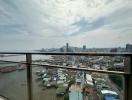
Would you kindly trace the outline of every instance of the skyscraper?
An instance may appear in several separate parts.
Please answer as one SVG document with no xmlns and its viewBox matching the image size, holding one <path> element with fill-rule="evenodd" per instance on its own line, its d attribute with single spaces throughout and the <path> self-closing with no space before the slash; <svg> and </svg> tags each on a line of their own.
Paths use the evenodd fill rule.
<svg viewBox="0 0 132 100">
<path fill-rule="evenodd" d="M 132 44 L 127 44 L 126 47 L 126 51 L 128 52 L 132 52 Z"/>
<path fill-rule="evenodd" d="M 83 51 L 86 51 L 86 45 L 83 45 Z"/>
<path fill-rule="evenodd" d="M 129 57 L 125 57 L 124 63 L 125 67 L 124 70 L 125 72 L 129 72 L 131 69 L 130 70 L 131 66 L 131 63 L 130 65 L 131 59 Z M 132 44 L 126 44 L 126 52 L 132 52 Z"/>
<path fill-rule="evenodd" d="M 69 52 L 69 45 L 70 44 L 66 43 L 66 52 Z"/>
</svg>

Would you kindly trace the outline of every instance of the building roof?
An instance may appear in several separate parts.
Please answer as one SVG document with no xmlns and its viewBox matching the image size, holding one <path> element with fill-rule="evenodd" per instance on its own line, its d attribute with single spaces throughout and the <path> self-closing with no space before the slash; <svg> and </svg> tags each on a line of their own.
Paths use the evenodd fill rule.
<svg viewBox="0 0 132 100">
<path fill-rule="evenodd" d="M 102 95 L 103 94 L 107 94 L 118 95 L 115 91 L 107 90 L 101 90 Z"/>
<path fill-rule="evenodd" d="M 92 76 L 88 74 L 86 74 L 86 83 L 90 85 L 94 85 L 93 84 Z"/>
</svg>

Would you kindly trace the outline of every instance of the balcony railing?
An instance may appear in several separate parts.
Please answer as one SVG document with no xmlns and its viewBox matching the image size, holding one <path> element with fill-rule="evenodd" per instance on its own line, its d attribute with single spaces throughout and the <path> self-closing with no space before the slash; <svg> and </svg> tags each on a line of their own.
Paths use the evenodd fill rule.
<svg viewBox="0 0 132 100">
<path fill-rule="evenodd" d="M 24 55 L 26 55 L 26 60 L 25 62 L 9 61 L 5 61 L 3 62 L 8 62 L 17 63 L 26 64 L 27 66 L 27 80 L 28 96 L 28 100 L 33 100 L 33 92 L 32 94 L 33 90 L 31 90 L 35 87 L 32 86 L 32 65 L 45 66 L 43 67 L 50 68 L 56 68 L 77 70 L 82 71 L 89 72 L 93 72 L 109 74 L 119 75 L 123 75 L 124 79 L 124 85 L 125 83 L 124 88 L 124 100 L 132 100 L 132 94 L 131 96 L 132 88 L 132 53 L 127 52 L 119 53 L 112 53 L 96 52 L 97 53 L 89 52 L 60 52 L 55 53 L 51 52 L 0 52 L 0 54 L 10 54 L 21 55 L 19 54 Z M 87 56 L 85 57 L 90 56 L 112 56 L 110 57 L 116 56 L 120 56 L 127 57 L 128 62 L 127 63 L 127 67 L 125 68 L 128 70 L 123 72 L 119 71 L 114 71 L 102 70 L 81 68 L 76 68 L 64 66 L 57 65 L 41 64 L 36 64 L 32 63 L 32 56 L 34 55 L 48 55 L 65 56 Z"/>
</svg>

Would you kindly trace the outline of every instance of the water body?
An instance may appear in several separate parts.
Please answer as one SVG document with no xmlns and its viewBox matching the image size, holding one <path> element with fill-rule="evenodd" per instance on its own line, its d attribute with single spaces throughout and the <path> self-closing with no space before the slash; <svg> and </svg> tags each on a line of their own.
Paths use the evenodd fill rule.
<svg viewBox="0 0 132 100">
<path fill-rule="evenodd" d="M 9 100 L 27 100 L 27 83 L 26 74 L 26 70 L 21 70 L 23 71 L 18 72 L 20 71 L 15 71 L 8 73 L 0 73 L 0 95 L 4 96 L 5 97 L 9 98 Z"/>
<path fill-rule="evenodd" d="M 18 70 L 8 73 L 0 73 L 0 96 L 3 96 L 9 98 L 9 100 L 28 100 L 27 97 L 28 99 L 27 92 L 27 73 L 26 69 L 24 70 L 18 71 Z M 21 61 L 25 61 L 26 60 L 26 56 L 24 55 L 21 55 L 17 56 L 12 56 L 4 57 L 0 57 L 0 60 L 13 61 L 17 62 Z M 32 60 L 43 60 L 51 58 L 51 56 L 35 55 L 33 55 L 32 58 Z M 0 67 L 9 66 L 11 66 L 15 64 L 13 63 L 9 63 L 0 61 Z M 40 94 L 41 91 L 41 94 L 43 94 L 43 92 L 41 88 L 39 87 L 37 87 L 37 90 L 40 90 L 39 93 L 37 92 L 39 91 L 34 92 L 34 96 L 35 94 Z M 38 85 L 34 85 L 37 86 L 39 85 L 34 81 L 34 74 L 33 76 L 33 83 Z M 40 95 L 38 96 L 42 99 L 34 99 L 37 100 L 43 100 Z M 52 100 L 50 99 L 45 99 L 48 100 Z M 37 95 L 34 97 L 38 97 Z M 54 89 L 53 91 L 55 92 Z M 44 98 L 43 95 L 42 97 Z"/>
<path fill-rule="evenodd" d="M 4 57 L 0 57 L 0 60 L 13 61 L 17 62 L 22 61 L 26 61 L 26 55 L 20 55 L 16 56 L 12 56 Z M 43 60 L 51 58 L 51 56 L 49 55 L 32 55 L 32 60 Z"/>
<path fill-rule="evenodd" d="M 24 70 L 19 71 L 17 70 L 10 73 L 0 73 L 0 95 L 1 95 L 5 97 L 9 98 L 9 100 L 28 100 L 27 89 L 27 76 L 26 69 Z M 43 90 L 43 87 L 41 87 L 38 85 L 42 82 L 36 82 L 36 79 L 37 75 L 36 77 L 35 72 L 38 68 L 39 69 L 39 68 L 40 67 L 36 68 L 37 67 L 33 68 L 32 76 L 33 88 L 32 87 L 33 93 L 33 100 L 63 100 L 63 97 L 59 98 L 56 95 L 56 88 L 48 88 Z"/>
</svg>

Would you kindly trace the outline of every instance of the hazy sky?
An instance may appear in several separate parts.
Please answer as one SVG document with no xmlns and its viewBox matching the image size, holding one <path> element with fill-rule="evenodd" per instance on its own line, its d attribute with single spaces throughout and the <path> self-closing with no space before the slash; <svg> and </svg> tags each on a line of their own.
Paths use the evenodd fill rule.
<svg viewBox="0 0 132 100">
<path fill-rule="evenodd" d="M 128 43 L 132 43 L 132 0 L 0 0 L 0 50 L 22 50 L 35 49 L 46 48 L 59 47 L 63 46 L 67 42 L 73 46 L 82 46 L 84 43 L 88 47 L 113 47 L 124 46 Z"/>
</svg>

